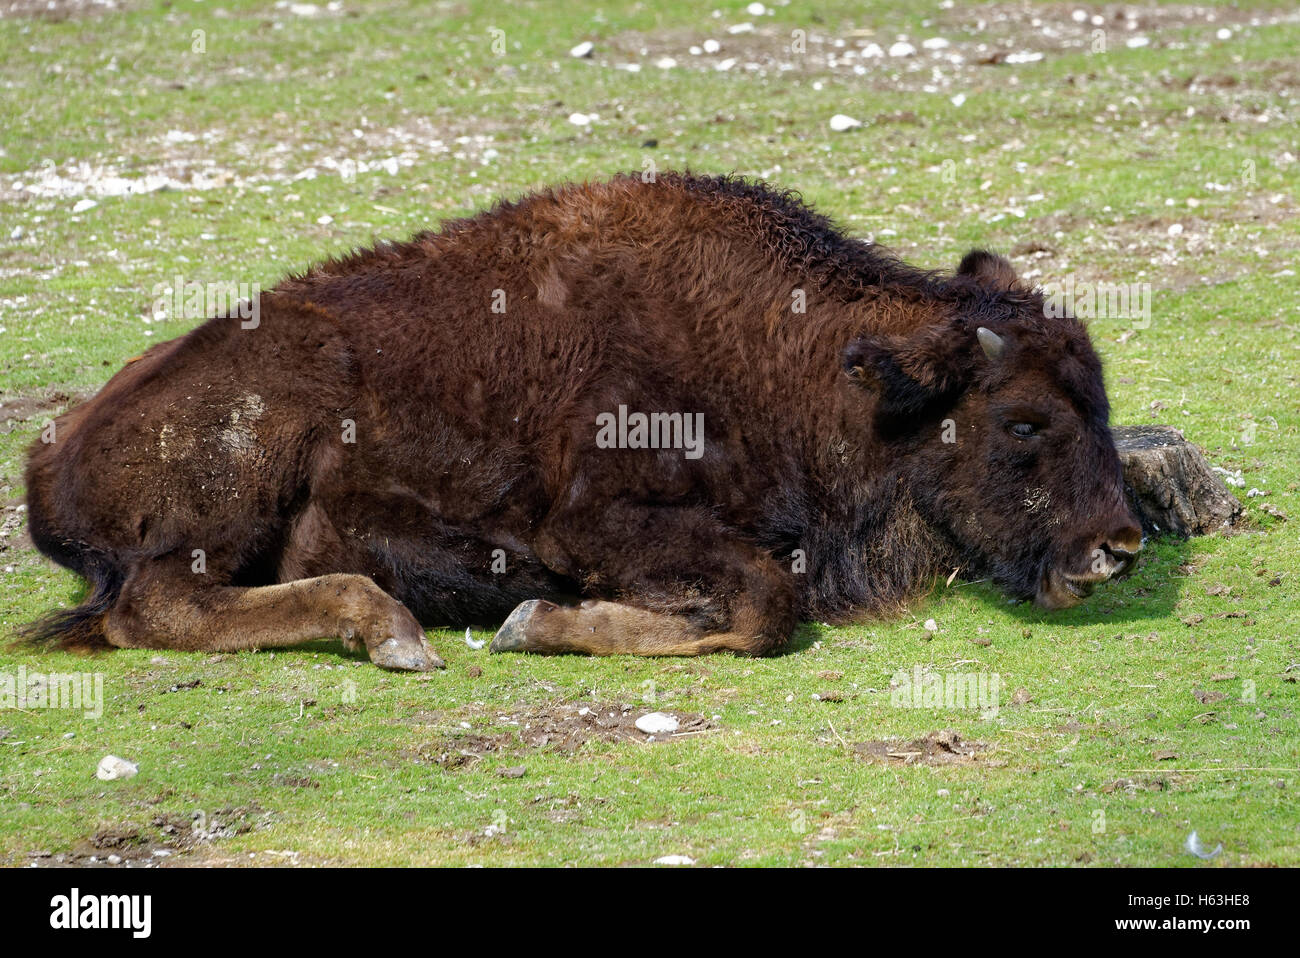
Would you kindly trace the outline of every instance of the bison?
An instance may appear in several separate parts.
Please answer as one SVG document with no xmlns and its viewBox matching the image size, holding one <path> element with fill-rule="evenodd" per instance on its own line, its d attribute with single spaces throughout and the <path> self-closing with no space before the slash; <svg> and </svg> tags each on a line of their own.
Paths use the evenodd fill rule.
<svg viewBox="0 0 1300 958">
<path fill-rule="evenodd" d="M 64 414 L 32 448 L 26 474 L 31 536 L 41 551 L 91 583 L 85 602 L 33 625 L 33 637 L 77 645 L 216 651 L 272 648 L 335 636 L 385 669 L 424 670 L 441 666 L 422 625 L 499 625 L 492 651 L 647 655 L 770 654 L 782 650 L 799 621 L 887 615 L 955 568 L 1051 610 L 1073 605 L 1133 562 L 1142 542 L 1110 431 L 1101 364 L 1081 323 L 1049 312 L 1003 257 L 975 249 L 951 273 L 919 270 L 878 246 L 850 237 L 791 193 L 733 176 L 670 174 L 646 182 L 639 174 L 541 191 L 399 243 L 382 243 L 292 276 L 240 308 L 132 359 L 94 398 Z"/>
</svg>

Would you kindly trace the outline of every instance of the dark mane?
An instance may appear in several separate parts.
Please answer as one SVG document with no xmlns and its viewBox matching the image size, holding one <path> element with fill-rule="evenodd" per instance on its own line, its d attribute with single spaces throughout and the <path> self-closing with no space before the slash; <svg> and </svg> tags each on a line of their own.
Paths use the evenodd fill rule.
<svg viewBox="0 0 1300 958">
<path fill-rule="evenodd" d="M 886 247 L 849 236 L 828 217 L 811 208 L 797 191 L 780 189 L 736 174 L 698 175 L 688 171 L 662 173 L 646 189 L 664 188 L 682 190 L 701 202 L 717 207 L 731 222 L 745 225 L 759 244 L 785 269 L 808 276 L 822 289 L 835 292 L 848 303 L 883 289 L 913 291 L 917 297 L 942 296 L 950 276 L 941 270 L 925 270 L 907 264 Z M 342 275 L 395 265 L 427 255 L 425 244 L 436 237 L 458 234 L 536 202 L 557 201 L 570 191 L 593 190 L 603 184 L 599 181 L 555 187 L 496 202 L 490 207 L 469 216 L 443 221 L 436 230 L 421 230 L 405 242 L 382 241 L 315 263 L 304 272 L 289 276 L 287 283 L 300 282 L 313 275 Z M 626 189 L 643 187 L 640 172 L 620 173 L 604 183 Z"/>
<path fill-rule="evenodd" d="M 811 208 L 797 191 L 778 189 L 759 181 L 750 181 L 739 175 L 699 175 L 687 172 L 662 174 L 658 181 L 696 195 L 707 202 L 719 204 L 743 222 L 747 222 L 767 250 L 787 269 L 812 277 L 822 289 L 838 289 L 849 302 L 881 289 L 911 288 L 920 296 L 938 295 L 944 278 L 942 271 L 924 270 L 902 262 L 894 252 L 880 245 L 850 237 L 828 217 Z"/>
</svg>

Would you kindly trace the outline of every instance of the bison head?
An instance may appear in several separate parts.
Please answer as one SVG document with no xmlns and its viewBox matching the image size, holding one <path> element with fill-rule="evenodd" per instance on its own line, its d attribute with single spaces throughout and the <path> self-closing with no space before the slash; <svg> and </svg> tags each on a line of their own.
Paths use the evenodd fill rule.
<svg viewBox="0 0 1300 958">
<path fill-rule="evenodd" d="M 1047 315 L 1041 295 L 1023 286 L 1006 259 L 979 250 L 966 255 L 955 275 L 938 283 L 941 313 L 909 324 L 906 332 L 872 335 L 853 341 L 845 352 L 846 373 L 871 394 L 873 428 L 906 483 L 918 511 L 953 543 L 966 571 L 987 575 L 1009 592 L 1052 610 L 1075 605 L 1097 585 L 1131 566 L 1143 542 L 1139 523 L 1126 501 L 1121 467 L 1108 425 L 1109 410 L 1100 361 L 1082 325 L 1072 317 Z"/>
</svg>

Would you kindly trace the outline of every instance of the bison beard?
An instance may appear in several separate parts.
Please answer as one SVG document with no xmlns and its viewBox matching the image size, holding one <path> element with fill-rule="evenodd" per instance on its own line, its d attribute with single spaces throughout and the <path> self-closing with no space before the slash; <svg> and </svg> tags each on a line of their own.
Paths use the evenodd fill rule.
<svg viewBox="0 0 1300 958">
<path fill-rule="evenodd" d="M 973 251 L 952 275 L 915 270 L 878 247 L 847 237 L 793 196 L 736 178 L 665 175 L 648 184 L 636 176 L 542 192 L 428 233 L 321 264 L 261 295 L 257 326 L 243 329 L 237 314 L 216 318 L 128 364 L 96 397 L 57 420 L 52 441 L 34 444 L 26 470 L 31 534 L 41 551 L 91 581 L 91 598 L 34 626 L 33 636 L 72 644 L 233 651 L 338 636 L 387 669 L 439 667 L 421 625 L 501 624 L 493 650 L 641 654 L 776 653 L 800 620 L 889 614 L 952 567 L 993 577 L 1014 595 L 1062 608 L 1130 564 L 1142 540 L 1125 501 L 1098 360 L 1080 323 L 1049 315 L 1001 257 Z M 597 421 L 622 409 L 684 416 L 705 430 L 690 456 L 670 443 L 597 443 Z"/>
</svg>

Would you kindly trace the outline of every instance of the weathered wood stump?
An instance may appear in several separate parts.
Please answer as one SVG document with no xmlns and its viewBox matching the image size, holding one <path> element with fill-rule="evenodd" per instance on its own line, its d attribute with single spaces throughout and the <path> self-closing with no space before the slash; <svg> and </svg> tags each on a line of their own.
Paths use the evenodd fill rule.
<svg viewBox="0 0 1300 958">
<path fill-rule="evenodd" d="M 1183 537 L 1230 529 L 1241 515 L 1242 506 L 1212 469 L 1202 453 L 1171 425 L 1115 427 L 1113 432 L 1123 469 L 1127 493 L 1148 535 L 1173 534 Z"/>
</svg>

